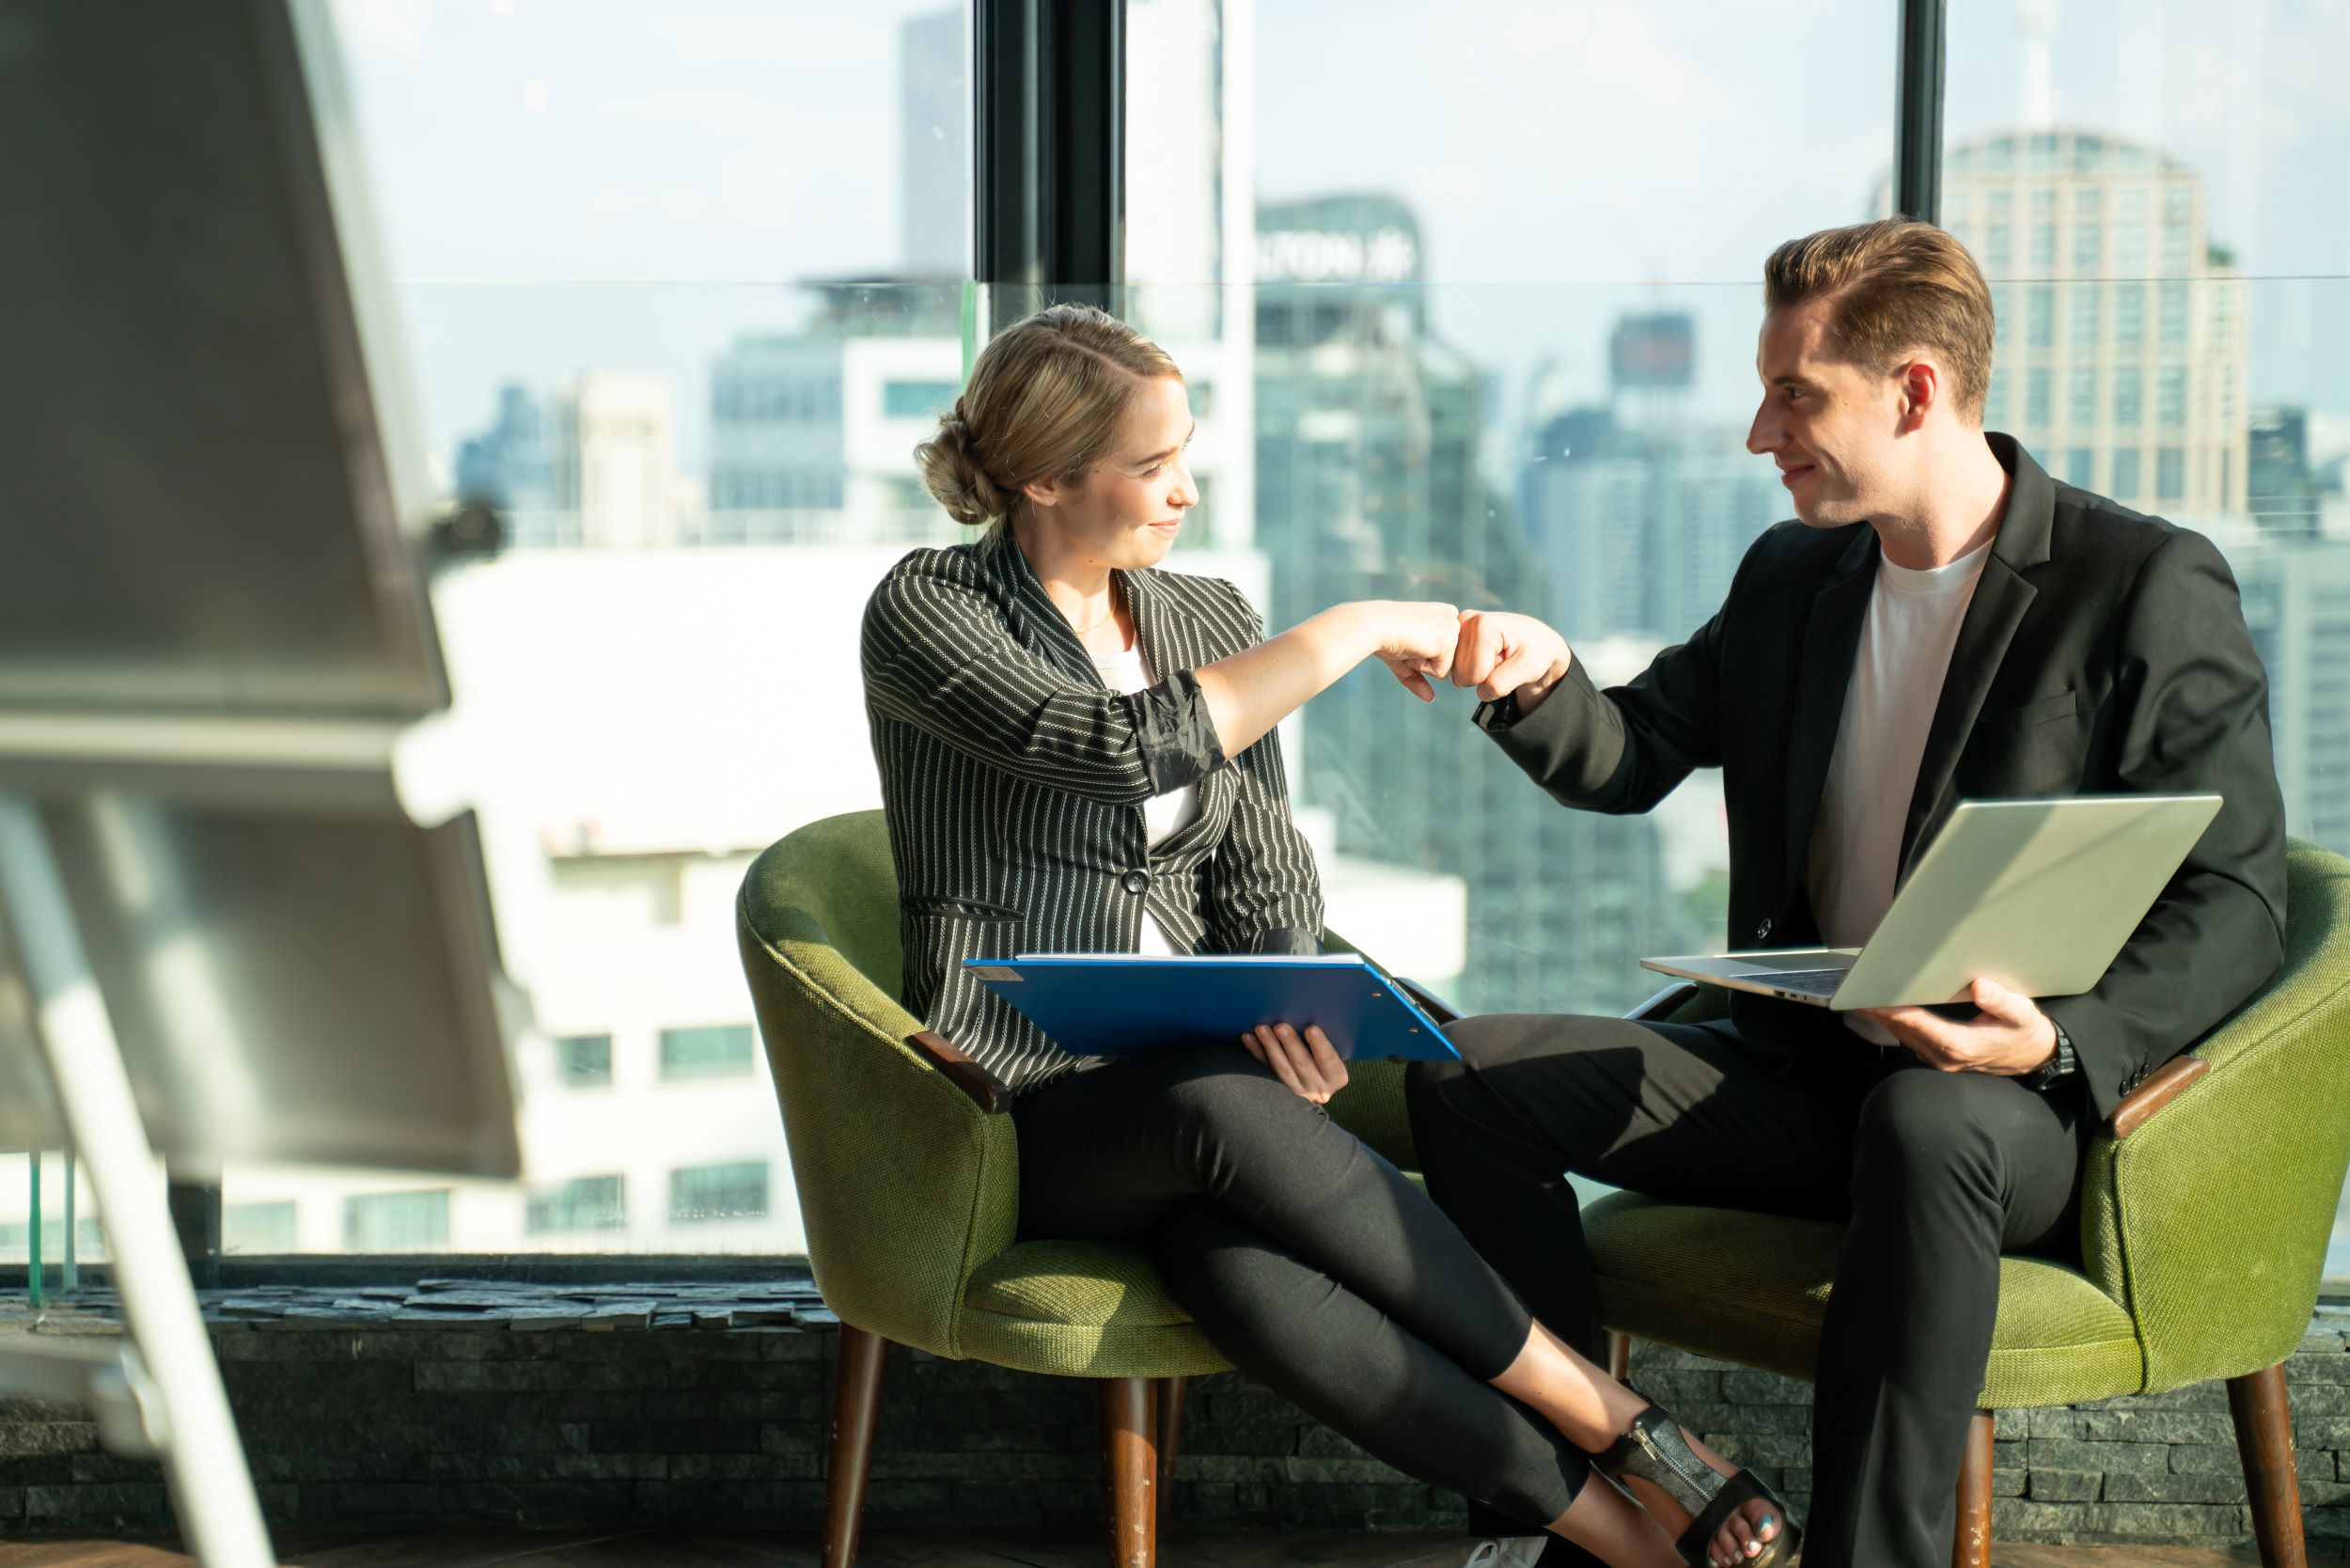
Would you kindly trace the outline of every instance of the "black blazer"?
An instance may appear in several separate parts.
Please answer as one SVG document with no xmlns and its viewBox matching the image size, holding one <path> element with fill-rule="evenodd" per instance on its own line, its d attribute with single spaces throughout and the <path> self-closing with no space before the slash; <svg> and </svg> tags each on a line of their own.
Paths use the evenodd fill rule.
<svg viewBox="0 0 2350 1568">
<path fill-rule="evenodd" d="M 2205 537 L 2052 479 L 2012 438 L 1993 432 L 1986 439 L 2013 479 L 2007 510 L 1964 620 L 1928 736 L 1903 839 L 1901 876 L 1957 800 L 2111 792 L 2219 792 L 2224 807 L 2095 990 L 2042 1005 L 2066 1029 L 2100 1115 L 2247 999 L 2281 962 L 2284 899 L 2283 808 L 2273 762 L 2264 681 L 2227 565 Z M 1808 947 L 1821 941 L 1806 890 L 1806 859 L 1878 563 L 1878 537 L 1866 523 L 1821 531 L 1791 520 L 1766 530 L 1744 557 L 1723 605 L 1685 644 L 1666 650 L 1631 683 L 1599 693 L 1579 665 L 1529 716 L 1506 700 L 1480 708 L 1478 721 L 1528 773 L 1565 805 L 1614 813 L 1648 811 L 1697 766 L 1723 768 L 1731 850 L 1729 935 L 1733 947 Z M 1732 1015 L 1744 1032 L 1817 1049 L 1818 1010 L 1735 992 Z"/>
<path fill-rule="evenodd" d="M 1117 572 L 1156 684 L 1138 694 L 1112 693 L 1010 536 L 994 532 L 972 544 L 913 551 L 891 570 L 868 603 L 860 642 L 865 692 L 901 893 L 904 1005 L 1014 1090 L 1031 1089 L 1080 1064 L 964 970 L 962 960 L 1038 951 L 1135 951 L 1146 908 L 1178 951 L 1319 952 L 1323 908 L 1312 854 L 1292 824 L 1277 733 L 1226 759 L 1192 670 L 1261 641 L 1261 620 L 1230 582 L 1168 572 Z M 1161 846 L 1146 846 L 1145 800 L 1197 782 L 1200 813 Z"/>
</svg>

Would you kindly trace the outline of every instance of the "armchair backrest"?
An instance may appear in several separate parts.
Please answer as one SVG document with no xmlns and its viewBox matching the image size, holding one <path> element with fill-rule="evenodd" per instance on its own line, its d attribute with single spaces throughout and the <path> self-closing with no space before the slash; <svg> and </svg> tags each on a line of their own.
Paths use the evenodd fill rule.
<svg viewBox="0 0 2350 1568">
<path fill-rule="evenodd" d="M 922 1025 L 901 1006 L 897 886 L 881 810 L 826 818 L 791 833 L 752 862 L 738 896 L 738 940 L 779 1102 L 815 1278 L 832 1309 L 854 1325 L 942 1355 L 960 1356 L 957 1319 L 973 1269 L 1010 1245 L 1017 1223 L 1017 1156 L 1010 1116 L 987 1114 L 902 1042 Z"/>
<path fill-rule="evenodd" d="M 2123 1138 L 2101 1137 L 2091 1152 L 2083 1197 L 2083 1247 L 2088 1272 L 2137 1319 L 2146 1355 L 2148 1392 L 2244 1374 L 2282 1361 L 2308 1329 L 2350 1156 L 2350 860 L 2297 839 L 2289 843 L 2285 959 L 2262 990 L 2191 1050 L 2211 1067 Z"/>
</svg>

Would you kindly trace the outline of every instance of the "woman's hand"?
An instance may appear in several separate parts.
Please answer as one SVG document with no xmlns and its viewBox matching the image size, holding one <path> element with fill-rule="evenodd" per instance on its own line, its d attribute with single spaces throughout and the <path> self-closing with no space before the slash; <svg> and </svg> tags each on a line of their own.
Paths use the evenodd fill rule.
<svg viewBox="0 0 2350 1568">
<path fill-rule="evenodd" d="M 1364 601 L 1358 607 L 1367 617 L 1373 652 L 1405 686 L 1427 702 L 1434 699 L 1433 681 L 1446 679 L 1450 673 L 1454 652 L 1460 641 L 1460 613 L 1456 606 L 1435 602 Z"/>
<path fill-rule="evenodd" d="M 1303 1035 L 1286 1024 L 1261 1025 L 1240 1036 L 1241 1043 L 1257 1059 L 1269 1067 L 1291 1090 L 1317 1105 L 1325 1104 L 1348 1080 L 1346 1066 L 1318 1026 L 1308 1025 Z"/>
</svg>

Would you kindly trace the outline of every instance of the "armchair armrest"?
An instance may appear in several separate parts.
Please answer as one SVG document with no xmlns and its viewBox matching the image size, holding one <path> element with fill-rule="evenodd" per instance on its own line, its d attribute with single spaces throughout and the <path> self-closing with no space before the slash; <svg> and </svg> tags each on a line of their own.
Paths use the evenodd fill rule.
<svg viewBox="0 0 2350 1568">
<path fill-rule="evenodd" d="M 2183 1054 L 2170 1059 L 2154 1073 L 2117 1106 L 2108 1125 L 2112 1136 L 2116 1140 L 2124 1138 L 2170 1103 L 2181 1090 L 2209 1071 L 2211 1063 L 2200 1057 Z"/>
<path fill-rule="evenodd" d="M 986 1113 L 992 1115 L 1006 1113 L 1011 1108 L 1011 1091 L 985 1069 L 935 1031 L 922 1030 L 905 1036 L 907 1044 L 925 1058 Z"/>
</svg>

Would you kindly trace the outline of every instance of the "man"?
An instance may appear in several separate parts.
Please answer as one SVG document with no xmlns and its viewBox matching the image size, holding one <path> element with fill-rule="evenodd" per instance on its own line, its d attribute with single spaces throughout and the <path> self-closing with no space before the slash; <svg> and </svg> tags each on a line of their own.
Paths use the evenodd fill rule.
<svg viewBox="0 0 2350 1568">
<path fill-rule="evenodd" d="M 1990 294 L 1966 251 L 1931 225 L 1889 219 L 1791 241 L 1770 258 L 1757 365 L 1765 389 L 1747 444 L 1778 464 L 1797 515 L 1754 542 L 1717 614 L 1626 686 L 1596 691 L 1557 631 L 1522 615 L 1465 615 L 1452 679 L 1485 697 L 1476 722 L 1563 805 L 1617 813 L 1649 810 L 1697 766 L 1723 769 L 1731 845 L 1729 933 L 1733 947 L 1860 946 L 1872 933 L 1913 858 L 1959 798 L 2214 791 L 2225 806 L 2097 987 L 2040 1002 L 1979 980 L 1971 1006 L 1841 1014 L 1736 993 L 1729 1021 L 1699 1027 L 1542 1015 L 1466 1019 L 1452 1032 L 1465 1060 L 1415 1069 L 1409 1106 L 1431 1191 L 1555 1331 L 1595 1355 L 1600 1333 L 1592 1278 L 1565 1169 L 1674 1200 L 1847 1221 L 1816 1380 L 1808 1568 L 1941 1568 L 1951 1560 L 1955 1480 L 1992 1342 L 2001 1250 L 2074 1254 L 2082 1155 L 2099 1125 L 2140 1081 L 2243 1002 L 2280 962 L 2284 879 L 2281 801 L 2273 772 L 2264 679 L 2227 566 L 2205 538 L 2052 479 L 2012 438 L 1981 429 L 1994 338 Z"/>
</svg>

